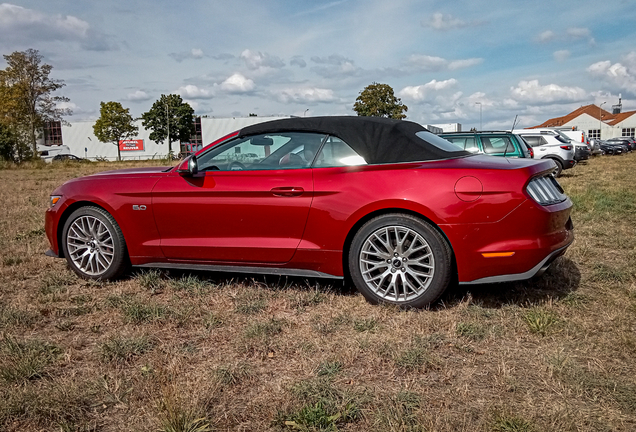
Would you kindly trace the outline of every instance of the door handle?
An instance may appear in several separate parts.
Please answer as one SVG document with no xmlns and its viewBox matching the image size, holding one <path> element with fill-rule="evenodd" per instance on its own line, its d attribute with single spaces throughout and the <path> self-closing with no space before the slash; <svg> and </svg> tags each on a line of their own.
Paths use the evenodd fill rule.
<svg viewBox="0 0 636 432">
<path fill-rule="evenodd" d="M 275 187 L 277 188 L 272 188 L 271 191 L 274 196 L 289 197 L 299 196 L 303 194 L 304 193 L 304 189 L 300 187 Z"/>
</svg>

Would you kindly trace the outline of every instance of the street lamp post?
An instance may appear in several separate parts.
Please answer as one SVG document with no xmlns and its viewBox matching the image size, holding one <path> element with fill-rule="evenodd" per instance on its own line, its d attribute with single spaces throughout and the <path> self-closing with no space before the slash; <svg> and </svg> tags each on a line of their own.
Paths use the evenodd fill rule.
<svg viewBox="0 0 636 432">
<path fill-rule="evenodd" d="M 599 134 L 598 138 L 600 142 L 601 139 L 602 121 L 602 107 L 606 102 L 606 101 L 602 103 L 601 102 L 599 109 Z"/>
<path fill-rule="evenodd" d="M 168 102 L 166 100 L 166 106 L 165 104 L 166 110 L 167 132 L 168 148 L 169 148 L 168 157 L 171 158 L 172 156 L 171 144 L 170 137 L 170 126 L 168 106 Z"/>
<path fill-rule="evenodd" d="M 480 106 L 480 132 L 482 129 L 482 104 L 483 103 L 479 102 L 474 103 L 477 104 Z"/>
</svg>

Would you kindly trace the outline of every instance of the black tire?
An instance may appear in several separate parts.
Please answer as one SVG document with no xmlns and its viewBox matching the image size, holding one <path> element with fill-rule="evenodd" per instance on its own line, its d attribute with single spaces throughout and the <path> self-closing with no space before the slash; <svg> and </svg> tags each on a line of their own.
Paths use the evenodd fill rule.
<svg viewBox="0 0 636 432">
<path fill-rule="evenodd" d="M 397 214 L 389 214 L 377 217 L 364 224 L 356 234 L 352 242 L 348 258 L 348 265 L 352 280 L 359 292 L 372 304 L 385 303 L 396 304 L 406 308 L 424 308 L 439 298 L 448 286 L 451 279 L 452 267 L 451 251 L 449 245 L 438 231 L 429 224 L 411 215 Z"/>
<path fill-rule="evenodd" d="M 85 279 L 104 280 L 109 280 L 117 278 L 126 270 L 128 262 L 126 244 L 122 232 L 114 218 L 102 208 L 90 206 L 78 208 L 72 213 L 64 224 L 61 241 L 64 254 L 71 269 L 79 276 Z"/>
<path fill-rule="evenodd" d="M 552 159 L 555 163 L 556 164 L 556 168 L 554 172 L 554 176 L 558 178 L 561 174 L 563 170 L 563 165 L 560 161 L 556 159 Z"/>
</svg>

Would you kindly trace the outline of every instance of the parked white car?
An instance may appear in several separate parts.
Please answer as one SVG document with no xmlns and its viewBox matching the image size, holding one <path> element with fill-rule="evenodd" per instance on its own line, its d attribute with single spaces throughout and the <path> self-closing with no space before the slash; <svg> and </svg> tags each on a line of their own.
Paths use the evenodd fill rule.
<svg viewBox="0 0 636 432">
<path fill-rule="evenodd" d="M 552 159 L 556 165 L 555 176 L 559 176 L 564 169 L 570 169 L 576 165 L 575 154 L 575 145 L 568 139 L 564 138 L 553 130 L 529 129 L 518 129 L 511 132 L 521 136 L 533 149 L 535 159 Z"/>
<path fill-rule="evenodd" d="M 38 145 L 38 154 L 45 162 L 50 163 L 56 155 L 63 154 L 70 154 L 71 152 L 69 146 L 65 145 L 56 145 L 52 146 Z"/>
</svg>

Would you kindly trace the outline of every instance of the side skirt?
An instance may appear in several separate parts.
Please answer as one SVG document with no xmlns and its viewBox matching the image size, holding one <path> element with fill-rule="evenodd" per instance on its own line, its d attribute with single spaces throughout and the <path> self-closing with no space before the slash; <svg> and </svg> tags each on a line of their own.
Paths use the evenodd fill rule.
<svg viewBox="0 0 636 432">
<path fill-rule="evenodd" d="M 179 263 L 171 263 L 160 262 L 156 263 L 146 263 L 135 267 L 154 268 L 160 268 L 188 270 L 222 272 L 241 273 L 249 273 L 286 276 L 308 277 L 338 279 L 343 279 L 343 277 L 311 270 L 302 269 L 280 268 L 236 266 L 222 265 L 193 264 Z"/>
</svg>

